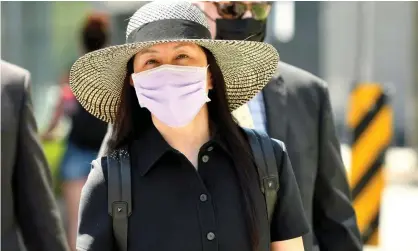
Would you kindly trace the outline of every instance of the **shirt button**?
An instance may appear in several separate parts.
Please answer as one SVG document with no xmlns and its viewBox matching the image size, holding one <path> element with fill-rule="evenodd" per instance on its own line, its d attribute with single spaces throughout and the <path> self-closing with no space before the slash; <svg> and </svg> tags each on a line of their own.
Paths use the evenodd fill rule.
<svg viewBox="0 0 418 251">
<path fill-rule="evenodd" d="M 206 199 L 208 199 L 206 194 L 201 194 L 200 197 L 200 201 L 204 202 L 208 200 Z"/>
<path fill-rule="evenodd" d="M 209 152 L 213 150 L 214 149 L 211 145 L 210 147 L 208 147 L 207 151 L 209 151 Z"/>
<path fill-rule="evenodd" d="M 206 155 L 205 154 L 202 158 L 202 160 L 205 164 L 206 163 L 209 161 L 209 157 Z"/>
<path fill-rule="evenodd" d="M 214 240 L 215 238 L 215 234 L 213 232 L 209 232 L 207 235 L 207 239 L 210 241 Z"/>
</svg>

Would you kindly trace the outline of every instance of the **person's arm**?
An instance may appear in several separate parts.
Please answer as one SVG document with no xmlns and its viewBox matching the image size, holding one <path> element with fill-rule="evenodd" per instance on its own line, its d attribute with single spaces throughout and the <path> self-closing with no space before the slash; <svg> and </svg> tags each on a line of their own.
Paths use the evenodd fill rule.
<svg viewBox="0 0 418 251">
<path fill-rule="evenodd" d="M 41 139 L 46 141 L 54 139 L 52 133 L 57 126 L 60 120 L 64 113 L 64 103 L 65 101 L 63 91 L 64 93 L 64 86 L 68 84 L 66 80 L 68 80 L 68 76 L 66 75 L 61 79 L 60 84 L 61 88 L 60 93 L 60 97 L 54 109 L 53 116 L 51 120 L 48 125 L 47 129 L 42 133 L 41 138 Z"/>
<path fill-rule="evenodd" d="M 47 128 L 43 134 L 41 135 L 41 139 L 44 140 L 52 140 L 53 138 L 52 133 L 53 131 L 57 126 L 64 112 L 64 108 L 63 110 L 64 104 L 64 100 L 60 98 L 54 110 L 54 114 Z"/>
<path fill-rule="evenodd" d="M 24 83 L 22 86 L 23 93 L 20 106 L 18 143 L 16 151 L 17 155 L 13 178 L 14 199 L 16 212 L 17 221 L 21 230 L 24 241 L 28 251 L 61 251 L 68 250 L 67 242 L 60 217 L 60 213 L 56 204 L 51 186 L 52 181 L 50 171 L 45 157 L 37 136 L 37 125 L 33 114 L 32 105 L 29 92 L 30 79 L 30 75 L 26 74 L 23 78 Z"/>
<path fill-rule="evenodd" d="M 336 134 L 333 115 L 328 90 L 325 83 L 320 89 L 320 101 L 321 101 L 319 126 L 320 130 L 319 135 L 319 155 L 318 172 L 315 185 L 313 211 L 313 229 L 321 250 L 356 251 L 362 250 L 362 242 L 356 220 L 355 212 L 352 206 L 351 195 L 346 176 L 346 171 L 342 159 L 340 151 L 340 144 Z"/>
<path fill-rule="evenodd" d="M 107 175 L 105 166 L 102 167 L 100 163 L 96 159 L 92 163 L 92 167 L 81 194 L 79 214 L 79 221 L 77 241 L 77 251 L 111 251 L 115 250 L 113 247 L 113 240 L 112 217 L 108 214 L 107 193 L 107 182 L 105 178 Z"/>
<path fill-rule="evenodd" d="M 271 223 L 270 229 L 272 242 L 271 247 L 271 251 L 304 251 L 302 236 L 309 233 L 309 226 L 304 211 L 300 193 L 287 151 L 281 147 L 277 141 L 273 141 L 272 140 L 276 156 L 282 155 L 282 163 L 277 163 L 279 166 L 279 189 L 277 198 L 277 202 Z"/>
<path fill-rule="evenodd" d="M 306 250 L 304 248 L 303 241 L 302 237 L 296 237 L 298 238 L 289 239 L 291 240 L 273 242 L 271 246 L 271 251 L 302 251 Z"/>
</svg>

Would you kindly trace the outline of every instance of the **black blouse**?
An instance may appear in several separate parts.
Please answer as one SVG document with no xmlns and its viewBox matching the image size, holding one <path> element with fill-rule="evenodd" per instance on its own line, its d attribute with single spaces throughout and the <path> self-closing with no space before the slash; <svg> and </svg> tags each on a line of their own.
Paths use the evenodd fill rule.
<svg viewBox="0 0 418 251">
<path fill-rule="evenodd" d="M 132 213 L 129 218 L 128 239 L 129 251 L 159 251 L 163 250 L 178 251 L 213 251 L 218 250 L 231 251 L 236 250 L 251 251 L 250 240 L 246 223 L 245 211 L 239 185 L 228 149 L 221 139 L 216 137 L 201 147 L 199 154 L 198 171 L 184 155 L 169 146 L 154 126 L 130 144 L 132 187 Z M 280 189 L 278 193 L 278 200 L 269 232 L 265 201 L 259 186 L 255 167 L 252 175 L 254 180 L 250 185 L 255 201 L 261 243 L 280 241 L 298 237 L 308 233 L 309 229 L 303 210 L 299 191 L 287 154 L 286 159 L 279 169 Z M 107 211 L 107 172 L 106 161 L 95 160 L 81 196 L 77 249 L 85 251 L 115 251 L 112 230 L 112 221 Z M 276 146 L 276 152 L 284 150 Z M 261 250 L 268 250 L 264 246 Z"/>
</svg>

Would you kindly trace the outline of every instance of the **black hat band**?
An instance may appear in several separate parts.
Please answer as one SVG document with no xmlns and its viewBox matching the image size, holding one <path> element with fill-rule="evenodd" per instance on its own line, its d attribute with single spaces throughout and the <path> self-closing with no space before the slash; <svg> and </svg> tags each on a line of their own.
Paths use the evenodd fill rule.
<svg viewBox="0 0 418 251">
<path fill-rule="evenodd" d="M 180 19 L 166 19 L 162 20 L 159 20 L 148 23 L 136 29 L 130 33 L 127 39 L 127 43 L 144 42 L 163 40 L 191 39 L 211 39 L 211 35 L 209 30 L 204 26 L 196 22 Z"/>
</svg>

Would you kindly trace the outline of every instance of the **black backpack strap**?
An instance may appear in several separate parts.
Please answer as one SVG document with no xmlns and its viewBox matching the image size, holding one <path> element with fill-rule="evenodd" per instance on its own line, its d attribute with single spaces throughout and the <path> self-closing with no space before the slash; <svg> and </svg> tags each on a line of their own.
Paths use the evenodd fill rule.
<svg viewBox="0 0 418 251">
<path fill-rule="evenodd" d="M 277 163 L 281 164 L 281 160 L 277 160 L 274 151 L 271 138 L 265 133 L 260 131 L 246 128 L 243 128 L 247 134 L 248 138 L 253 154 L 254 159 L 257 166 L 259 177 L 261 189 L 265 197 L 269 222 L 271 222 L 275 206 L 277 202 L 277 192 L 279 188 L 279 181 L 278 168 Z"/>
<path fill-rule="evenodd" d="M 108 213 L 112 216 L 113 222 L 113 232 L 119 251 L 127 251 L 128 243 L 128 218 L 131 214 L 132 210 L 131 195 L 131 174 L 129 153 L 126 148 L 117 150 L 109 156 L 107 156 L 108 184 Z"/>
</svg>

